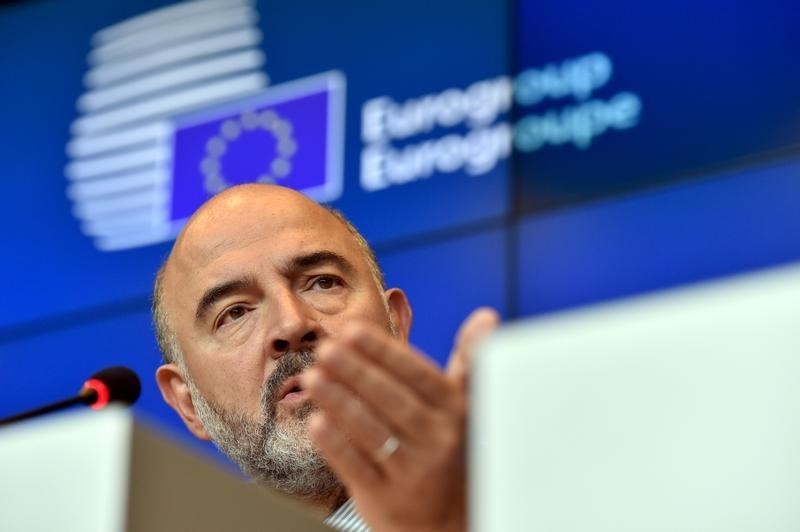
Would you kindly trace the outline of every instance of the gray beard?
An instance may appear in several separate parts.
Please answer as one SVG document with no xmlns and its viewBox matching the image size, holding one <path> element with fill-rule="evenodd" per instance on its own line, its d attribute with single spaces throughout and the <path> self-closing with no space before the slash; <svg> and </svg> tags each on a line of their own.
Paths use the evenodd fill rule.
<svg viewBox="0 0 800 532">
<path fill-rule="evenodd" d="M 217 447 L 241 468 L 243 472 L 258 482 L 294 496 L 316 501 L 339 500 L 345 491 L 307 435 L 307 419 L 315 408 L 311 403 L 305 403 L 292 413 L 279 421 L 277 417 L 277 393 L 286 379 L 299 373 L 313 364 L 314 358 L 310 351 L 299 351 L 284 354 L 262 389 L 260 418 L 253 419 L 208 400 L 200 392 L 187 372 L 187 384 L 198 416 Z"/>
</svg>

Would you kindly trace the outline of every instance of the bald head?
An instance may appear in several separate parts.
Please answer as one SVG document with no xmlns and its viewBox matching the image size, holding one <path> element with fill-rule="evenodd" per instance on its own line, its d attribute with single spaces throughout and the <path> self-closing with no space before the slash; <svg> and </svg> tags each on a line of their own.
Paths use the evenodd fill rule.
<svg viewBox="0 0 800 532">
<path fill-rule="evenodd" d="M 168 270 L 172 262 L 179 264 L 183 261 L 190 260 L 208 261 L 224 253 L 232 246 L 244 240 L 254 240 L 271 236 L 263 233 L 265 229 L 275 232 L 298 219 L 308 219 L 308 224 L 333 222 L 332 214 L 305 196 L 291 189 L 268 184 L 246 184 L 227 189 L 212 198 L 200 207 L 190 219 L 177 239 L 168 261 Z"/>
<path fill-rule="evenodd" d="M 158 272 L 155 281 L 152 310 L 157 339 L 165 361 L 184 365 L 174 331 L 171 307 L 175 304 L 170 295 L 180 289 L 181 283 L 199 269 L 210 265 L 229 253 L 233 254 L 244 246 L 253 246 L 268 241 L 273 235 L 287 231 L 296 231 L 298 245 L 302 244 L 303 236 L 324 230 L 341 238 L 343 234 L 358 251 L 378 289 L 383 290 L 385 286 L 383 274 L 369 245 L 357 229 L 337 211 L 320 205 L 299 192 L 280 186 L 264 184 L 244 184 L 227 189 L 210 199 L 193 214 L 179 235 L 167 259 Z"/>
</svg>

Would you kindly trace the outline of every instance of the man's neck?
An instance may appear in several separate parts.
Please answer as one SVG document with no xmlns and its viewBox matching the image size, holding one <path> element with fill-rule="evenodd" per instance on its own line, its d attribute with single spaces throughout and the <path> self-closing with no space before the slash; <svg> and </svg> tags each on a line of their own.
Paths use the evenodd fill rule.
<svg viewBox="0 0 800 532">
<path fill-rule="evenodd" d="M 313 507 L 314 511 L 323 517 L 330 514 L 336 510 L 350 498 L 344 487 L 340 487 L 333 492 L 327 495 L 319 497 L 310 497 L 304 499 L 307 504 Z"/>
<path fill-rule="evenodd" d="M 257 483 L 263 488 L 281 497 L 285 497 L 289 500 L 296 502 L 302 502 L 310 513 L 315 516 L 322 522 L 331 515 L 349 500 L 349 496 L 343 487 L 337 488 L 335 492 L 325 496 L 317 497 L 305 497 L 294 494 L 287 493 L 276 489 L 275 487 L 265 483 Z"/>
</svg>

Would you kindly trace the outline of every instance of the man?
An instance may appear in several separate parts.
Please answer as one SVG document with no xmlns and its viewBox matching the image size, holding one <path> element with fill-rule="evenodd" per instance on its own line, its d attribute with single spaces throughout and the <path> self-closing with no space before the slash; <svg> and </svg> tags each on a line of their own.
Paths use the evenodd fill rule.
<svg viewBox="0 0 800 532">
<path fill-rule="evenodd" d="M 463 324 L 446 373 L 407 345 L 412 314 L 404 292 L 395 288 L 386 290 L 375 257 L 362 237 L 341 216 L 286 188 L 254 184 L 235 187 L 222 192 L 199 209 L 184 228 L 157 278 L 154 294 L 154 323 L 166 363 L 158 369 L 156 379 L 165 401 L 175 409 L 194 436 L 212 441 L 254 479 L 302 499 L 331 517 L 328 523 L 345 528 L 353 507 L 375 531 L 465 529 L 465 475 L 464 452 L 467 370 L 474 343 L 498 324 L 496 312 L 480 308 Z"/>
</svg>

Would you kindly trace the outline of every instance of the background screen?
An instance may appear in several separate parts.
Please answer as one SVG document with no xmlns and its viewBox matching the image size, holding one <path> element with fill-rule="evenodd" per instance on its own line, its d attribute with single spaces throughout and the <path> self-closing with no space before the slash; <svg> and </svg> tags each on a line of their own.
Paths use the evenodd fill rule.
<svg viewBox="0 0 800 532">
<path fill-rule="evenodd" d="M 416 314 L 411 341 L 443 365 L 460 321 L 477 305 L 494 305 L 507 320 L 728 275 L 800 259 L 800 77 L 796 64 L 800 43 L 792 25 L 793 5 L 775 0 L 722 5 L 713 1 L 569 6 L 556 2 L 469 0 L 366 2 L 208 0 L 180 3 L 160 1 L 30 0 L 0 6 L 0 160 L 3 166 L 0 332 L 0 416 L 70 395 L 90 373 L 105 365 L 126 364 L 140 372 L 145 390 L 136 410 L 191 439 L 162 400 L 152 376 L 160 360 L 148 316 L 153 278 L 183 220 L 199 203 L 227 184 L 264 179 L 293 186 L 343 211 L 374 245 L 390 285 L 405 288 Z"/>
</svg>

